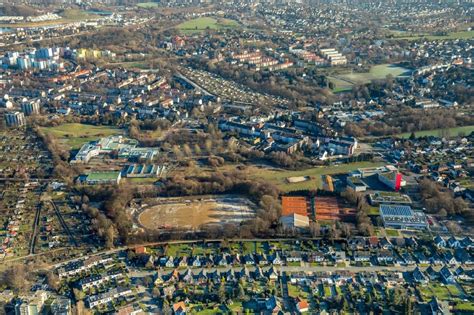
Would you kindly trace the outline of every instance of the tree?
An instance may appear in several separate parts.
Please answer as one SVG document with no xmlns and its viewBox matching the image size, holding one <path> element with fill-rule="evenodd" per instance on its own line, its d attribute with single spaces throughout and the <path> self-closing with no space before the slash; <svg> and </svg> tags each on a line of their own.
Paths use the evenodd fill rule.
<svg viewBox="0 0 474 315">
<path fill-rule="evenodd" d="M 226 293 L 225 282 L 221 281 L 220 284 L 218 292 L 219 297 L 220 301 L 224 302 L 226 299 Z"/>
<path fill-rule="evenodd" d="M 201 155 L 202 151 L 200 146 L 198 146 L 200 145 L 196 143 L 194 146 L 194 151 L 197 156 Z"/>
<path fill-rule="evenodd" d="M 192 151 L 190 147 L 186 142 L 183 146 L 183 150 L 184 154 L 188 157 L 191 157 L 192 155 Z"/>
<path fill-rule="evenodd" d="M 26 278 L 27 276 L 27 271 L 25 266 L 23 265 L 18 264 L 6 270 L 3 276 L 4 280 L 4 283 L 10 288 L 17 291 L 22 292 L 26 291 L 29 283 L 28 282 Z"/>
<path fill-rule="evenodd" d="M 112 225 L 108 227 L 105 234 L 105 244 L 106 248 L 110 249 L 114 247 L 115 231 L 113 226 Z"/>
<path fill-rule="evenodd" d="M 84 299 L 85 297 L 85 296 L 84 292 L 79 289 L 75 288 L 73 288 L 73 293 L 76 301 L 80 301 Z"/>
<path fill-rule="evenodd" d="M 60 286 L 60 280 L 58 276 L 53 272 L 49 271 L 47 274 L 47 283 L 49 287 L 56 291 L 58 291 Z"/>
<path fill-rule="evenodd" d="M 312 237 L 319 237 L 321 234 L 321 227 L 319 223 L 317 222 L 311 222 L 309 227 L 310 231 Z"/>
</svg>

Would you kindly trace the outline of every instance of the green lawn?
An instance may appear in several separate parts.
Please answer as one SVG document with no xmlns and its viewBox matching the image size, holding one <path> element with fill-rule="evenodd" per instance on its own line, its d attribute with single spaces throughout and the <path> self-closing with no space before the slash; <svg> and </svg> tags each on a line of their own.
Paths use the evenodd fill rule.
<svg viewBox="0 0 474 315">
<path fill-rule="evenodd" d="M 399 235 L 399 231 L 397 230 L 389 229 L 385 229 L 386 235 L 390 237 L 398 237 Z"/>
<path fill-rule="evenodd" d="M 359 168 L 379 166 L 383 165 L 385 163 L 363 162 L 357 162 L 351 163 L 330 166 L 324 166 L 297 171 L 263 169 L 255 168 L 250 171 L 250 175 L 256 179 L 259 179 L 270 182 L 278 186 L 281 190 L 286 192 L 290 191 L 322 188 L 321 174 L 322 175 L 345 173 L 355 170 Z M 298 176 L 308 176 L 311 178 L 307 181 L 296 183 L 288 183 L 286 179 L 288 177 L 295 177 Z"/>
<path fill-rule="evenodd" d="M 457 311 L 468 312 L 473 312 L 474 314 L 474 302 L 463 302 L 455 305 L 454 309 Z"/>
<path fill-rule="evenodd" d="M 287 288 L 288 286 L 288 295 L 292 297 L 296 297 L 300 296 L 301 292 L 301 291 L 298 286 L 288 283 Z"/>
<path fill-rule="evenodd" d="M 180 31 L 184 33 L 188 33 L 192 34 L 193 33 L 205 31 L 207 29 L 219 30 L 224 29 L 229 29 L 234 28 L 238 26 L 237 22 L 233 20 L 221 18 L 201 17 L 181 23 L 177 27 Z"/>
<path fill-rule="evenodd" d="M 353 84 L 345 80 L 340 79 L 333 76 L 328 76 L 328 78 L 335 86 L 336 87 L 332 90 L 334 93 L 338 93 L 350 91 L 352 90 Z"/>
<path fill-rule="evenodd" d="M 354 84 L 366 84 L 373 80 L 385 79 L 387 75 L 391 74 L 392 76 L 397 77 L 408 75 L 411 71 L 411 70 L 392 64 L 382 64 L 380 65 L 375 65 L 370 68 L 369 72 L 357 73 L 357 72 L 338 74 L 339 75 L 328 76 L 328 78 L 335 86 L 333 92 L 335 93 L 347 91 L 351 90 Z"/>
<path fill-rule="evenodd" d="M 160 5 L 156 2 L 146 2 L 142 3 L 138 3 L 137 6 L 141 8 L 147 9 L 151 8 L 155 8 L 159 6 Z"/>
<path fill-rule="evenodd" d="M 114 127 L 104 126 L 98 126 L 76 123 L 70 123 L 52 127 L 45 127 L 41 128 L 45 133 L 50 133 L 59 139 L 66 145 L 71 149 L 78 149 L 85 143 L 96 140 L 100 138 L 116 134 L 122 134 L 124 131 Z"/>
<path fill-rule="evenodd" d="M 386 78 L 386 76 L 390 74 L 396 77 L 405 75 L 409 74 L 410 70 L 405 68 L 390 64 L 383 64 L 381 65 L 375 65 L 370 68 L 369 72 L 361 73 L 354 73 L 356 72 L 340 75 L 339 77 L 355 83 L 362 84 L 368 83 L 373 80 L 382 79 Z"/>
<path fill-rule="evenodd" d="M 370 206 L 368 211 L 368 215 L 380 215 L 379 208 L 380 207 L 374 206 Z"/>
<path fill-rule="evenodd" d="M 256 252 L 255 243 L 256 242 L 252 242 L 248 241 L 250 242 L 243 242 L 243 255 L 252 254 Z"/>
<path fill-rule="evenodd" d="M 474 132 L 474 125 L 470 125 L 472 126 L 465 126 L 449 128 L 447 129 L 449 136 L 454 137 L 452 136 L 457 136 L 461 133 L 467 135 L 468 135 L 472 132 Z M 442 129 L 433 129 L 435 130 L 430 130 L 414 132 L 416 137 L 433 136 L 440 136 Z M 407 133 L 404 133 L 393 135 L 394 137 L 405 138 L 409 138 L 411 134 L 410 132 L 405 132 Z"/>
<path fill-rule="evenodd" d="M 450 293 L 451 287 L 443 286 L 439 284 L 435 283 L 432 283 L 426 286 L 418 288 L 425 301 L 429 300 L 432 296 L 436 296 L 439 300 L 451 300 L 452 298 Z M 453 289 L 453 293 L 460 293 L 458 292 L 456 287 L 456 291 L 454 290 Z M 454 295 L 453 297 L 459 297 L 459 294 L 458 296 Z"/>
<path fill-rule="evenodd" d="M 396 35 L 390 39 L 397 40 L 408 40 L 412 41 L 421 39 L 434 40 L 443 40 L 466 39 L 474 39 L 474 29 L 469 31 L 461 31 L 451 32 L 446 35 L 440 35 L 418 34 L 407 34 L 399 32 L 392 32 Z"/>
<path fill-rule="evenodd" d="M 330 297 L 332 296 L 331 289 L 327 284 L 325 285 L 324 286 L 324 293 L 325 297 Z"/>
<path fill-rule="evenodd" d="M 115 180 L 118 176 L 119 172 L 96 172 L 88 174 L 87 179 L 90 180 Z"/>
<path fill-rule="evenodd" d="M 177 257 L 181 257 L 185 255 L 188 256 L 191 254 L 192 250 L 188 244 L 169 244 L 166 249 L 166 253 L 164 253 L 168 256 Z"/>
</svg>

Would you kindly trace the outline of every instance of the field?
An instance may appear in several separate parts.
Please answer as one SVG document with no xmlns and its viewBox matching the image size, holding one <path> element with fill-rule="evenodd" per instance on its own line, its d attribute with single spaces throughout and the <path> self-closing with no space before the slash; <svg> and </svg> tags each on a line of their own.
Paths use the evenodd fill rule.
<svg viewBox="0 0 474 315">
<path fill-rule="evenodd" d="M 99 17 L 98 15 L 86 12 L 86 11 L 75 9 L 68 9 L 63 11 L 63 12 L 59 14 L 62 18 L 57 20 L 36 22 L 25 22 L 17 23 L 13 24 L 5 23 L 0 24 L 0 27 L 17 28 L 39 27 L 57 25 L 71 23 L 86 20 L 98 19 Z"/>
<path fill-rule="evenodd" d="M 259 179 L 273 183 L 286 193 L 290 191 L 322 188 L 321 174 L 322 175 L 345 173 L 364 167 L 371 167 L 384 165 L 383 163 L 363 162 L 355 162 L 357 163 L 352 163 L 330 166 L 325 166 L 296 171 L 278 170 L 263 169 L 257 168 L 249 170 L 249 174 L 256 179 Z M 297 177 L 299 176 L 309 176 L 311 180 L 295 183 L 288 183 L 287 178 L 290 177 Z"/>
<path fill-rule="evenodd" d="M 467 39 L 474 39 L 474 29 L 469 31 L 463 31 L 451 32 L 445 35 L 439 35 L 417 34 L 408 34 L 400 32 L 393 31 L 394 37 L 389 38 L 395 40 L 407 40 L 412 41 L 421 39 L 434 40 L 444 40 Z"/>
<path fill-rule="evenodd" d="M 187 21 L 180 24 L 176 27 L 182 32 L 191 34 L 193 33 L 205 31 L 207 29 L 217 30 L 234 28 L 238 26 L 238 23 L 235 21 L 227 19 L 219 18 L 218 19 L 210 17 L 203 17 Z"/>
<path fill-rule="evenodd" d="M 197 229 L 206 224 L 215 224 L 220 225 L 228 223 L 238 223 L 244 220 L 250 219 L 255 216 L 255 205 L 244 197 L 235 195 L 228 195 L 224 196 L 203 196 L 185 199 L 181 198 L 156 198 L 157 204 L 148 207 L 144 207 L 143 211 L 138 217 L 138 221 L 144 228 L 152 230 L 167 228 Z"/>
<path fill-rule="evenodd" d="M 331 76 L 329 78 L 330 80 L 335 86 L 334 92 L 340 92 L 344 91 L 351 90 L 353 85 L 358 84 L 364 84 L 368 83 L 373 80 L 377 80 L 386 78 L 389 74 L 395 77 L 404 76 L 408 75 L 411 71 L 408 69 L 391 64 L 384 64 L 372 66 L 369 72 L 361 73 L 349 73 Z"/>
<path fill-rule="evenodd" d="M 315 198 L 315 204 L 316 220 L 320 220 L 324 221 L 329 220 L 340 220 L 349 217 L 355 216 L 355 209 L 346 207 L 335 197 L 325 197 L 319 196 Z"/>
<path fill-rule="evenodd" d="M 160 5 L 156 2 L 145 2 L 141 3 L 138 3 L 137 6 L 141 8 L 147 9 L 151 8 L 155 8 L 159 6 Z"/>
<path fill-rule="evenodd" d="M 469 135 L 472 132 L 474 132 L 474 125 L 470 125 L 472 126 L 465 126 L 449 128 L 447 129 L 449 136 L 453 137 L 457 136 L 461 133 L 465 135 Z M 440 136 L 442 129 L 436 129 L 432 130 L 414 132 L 416 137 L 433 136 Z M 405 133 L 393 135 L 394 137 L 405 138 L 409 138 L 411 134 L 412 133 L 406 132 L 408 133 Z"/>
<path fill-rule="evenodd" d="M 85 143 L 96 140 L 99 138 L 111 135 L 123 133 L 123 131 L 114 127 L 89 125 L 77 123 L 70 123 L 52 127 L 45 127 L 41 129 L 46 133 L 50 133 L 58 138 L 63 143 L 71 149 L 78 149 Z"/>
</svg>

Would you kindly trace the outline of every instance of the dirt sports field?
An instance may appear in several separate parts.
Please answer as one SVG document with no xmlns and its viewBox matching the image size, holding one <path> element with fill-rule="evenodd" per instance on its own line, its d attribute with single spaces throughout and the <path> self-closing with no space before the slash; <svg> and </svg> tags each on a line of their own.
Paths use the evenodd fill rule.
<svg viewBox="0 0 474 315">
<path fill-rule="evenodd" d="M 144 206 L 138 218 L 139 224 L 147 229 L 154 230 L 173 228 L 196 229 L 205 224 L 216 224 L 220 225 L 228 223 L 239 223 L 242 221 L 255 217 L 255 205 L 245 197 L 234 195 L 225 195 L 223 196 L 201 196 L 192 198 L 156 198 L 156 204 L 149 206 Z"/>
<path fill-rule="evenodd" d="M 316 213 L 316 220 L 341 220 L 353 218 L 355 215 L 355 209 L 352 208 L 344 204 L 339 200 L 335 197 L 326 197 L 318 196 L 315 201 Z"/>
</svg>

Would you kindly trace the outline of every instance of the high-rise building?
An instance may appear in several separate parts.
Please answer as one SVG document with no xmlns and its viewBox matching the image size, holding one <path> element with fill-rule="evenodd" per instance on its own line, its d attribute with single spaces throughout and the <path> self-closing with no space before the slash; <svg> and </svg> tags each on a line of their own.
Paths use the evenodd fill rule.
<svg viewBox="0 0 474 315">
<path fill-rule="evenodd" d="M 24 114 L 21 112 L 9 112 L 5 114 L 5 118 L 6 124 L 8 127 L 19 127 L 25 125 L 26 122 Z"/>
<path fill-rule="evenodd" d="M 40 113 L 40 104 L 36 102 L 24 102 L 26 103 L 22 103 L 21 106 L 23 113 L 28 116 L 32 115 L 36 115 Z"/>
</svg>

